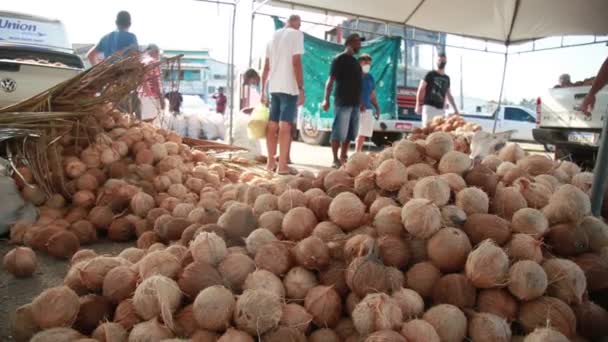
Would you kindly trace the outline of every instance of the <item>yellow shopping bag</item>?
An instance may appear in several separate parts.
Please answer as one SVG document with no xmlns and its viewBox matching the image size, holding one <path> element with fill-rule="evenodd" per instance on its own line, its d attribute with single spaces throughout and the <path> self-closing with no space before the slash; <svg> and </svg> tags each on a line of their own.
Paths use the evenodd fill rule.
<svg viewBox="0 0 608 342">
<path fill-rule="evenodd" d="M 269 110 L 264 104 L 259 104 L 252 112 L 248 125 L 247 131 L 249 139 L 260 139 L 266 137 L 266 130 L 269 119 Z"/>
</svg>

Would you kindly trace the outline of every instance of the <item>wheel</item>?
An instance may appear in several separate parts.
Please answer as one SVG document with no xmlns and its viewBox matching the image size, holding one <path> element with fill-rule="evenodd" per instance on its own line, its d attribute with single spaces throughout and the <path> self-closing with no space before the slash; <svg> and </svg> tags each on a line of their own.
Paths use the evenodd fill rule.
<svg viewBox="0 0 608 342">
<path fill-rule="evenodd" d="M 403 134 L 402 133 L 394 132 L 374 132 L 374 133 L 371 138 L 372 142 L 378 147 L 390 146 L 394 142 L 402 139 L 403 138 Z"/>
<path fill-rule="evenodd" d="M 320 131 L 316 129 L 310 128 L 303 128 L 299 130 L 299 134 L 302 141 L 308 144 L 313 145 L 318 145 L 325 146 L 329 144 L 330 132 L 326 131 Z"/>
</svg>

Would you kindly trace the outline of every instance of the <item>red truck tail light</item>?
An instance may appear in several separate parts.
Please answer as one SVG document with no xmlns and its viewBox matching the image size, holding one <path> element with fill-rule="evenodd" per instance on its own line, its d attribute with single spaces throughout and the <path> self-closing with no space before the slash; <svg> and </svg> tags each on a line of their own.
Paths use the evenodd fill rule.
<svg viewBox="0 0 608 342">
<path fill-rule="evenodd" d="M 541 115 L 542 101 L 541 97 L 538 97 L 536 101 L 536 122 L 537 126 L 540 126 L 541 122 Z"/>
</svg>

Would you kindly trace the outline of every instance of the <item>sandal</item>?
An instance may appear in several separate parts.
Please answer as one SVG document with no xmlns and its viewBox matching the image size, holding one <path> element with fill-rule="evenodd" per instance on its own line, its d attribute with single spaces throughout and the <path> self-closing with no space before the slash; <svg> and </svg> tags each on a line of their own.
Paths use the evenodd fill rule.
<svg viewBox="0 0 608 342">
<path fill-rule="evenodd" d="M 337 160 L 335 160 L 332 165 L 332 168 L 337 169 L 339 169 L 342 165 L 341 161 Z"/>
<path fill-rule="evenodd" d="M 289 175 L 297 175 L 298 173 L 298 172 L 295 168 L 291 167 L 287 167 L 289 168 L 285 171 L 277 171 L 277 174 L 280 175 L 284 176 Z"/>
</svg>

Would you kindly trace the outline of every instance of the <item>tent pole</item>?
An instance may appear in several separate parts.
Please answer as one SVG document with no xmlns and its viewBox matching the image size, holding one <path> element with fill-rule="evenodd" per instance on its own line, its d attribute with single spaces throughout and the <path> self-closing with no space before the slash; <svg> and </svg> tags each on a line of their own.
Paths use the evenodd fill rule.
<svg viewBox="0 0 608 342">
<path fill-rule="evenodd" d="M 254 31 L 253 33 L 254 25 L 255 14 L 254 9 L 254 1 L 252 1 L 251 8 L 252 12 L 251 14 L 250 33 L 249 52 L 249 56 L 248 67 L 251 68 L 252 66 L 252 60 L 253 56 L 252 55 L 253 51 L 253 47 Z"/>
<path fill-rule="evenodd" d="M 508 60 L 508 45 L 504 55 L 504 60 L 503 71 L 500 90 L 498 101 L 498 104 L 494 114 L 494 120 L 492 133 L 496 133 L 496 127 L 498 119 L 502 104 L 503 94 L 505 81 L 507 64 Z"/>
<path fill-rule="evenodd" d="M 234 110 L 235 92 L 234 71 L 235 73 L 234 66 L 235 33 L 236 13 L 236 5 L 233 5 L 231 28 L 230 58 L 228 83 L 230 87 L 231 98 L 230 101 L 230 107 L 229 130 L 229 144 L 232 145 L 233 143 L 233 132 Z"/>
<path fill-rule="evenodd" d="M 604 196 L 604 190 L 606 186 L 608 174 L 608 139 L 605 138 L 608 131 L 608 120 L 604 120 L 603 128 L 601 133 L 598 154 L 598 158 L 595 165 L 594 172 L 593 183 L 591 191 L 591 204 L 592 214 L 595 216 L 601 216 L 601 212 Z"/>
</svg>

